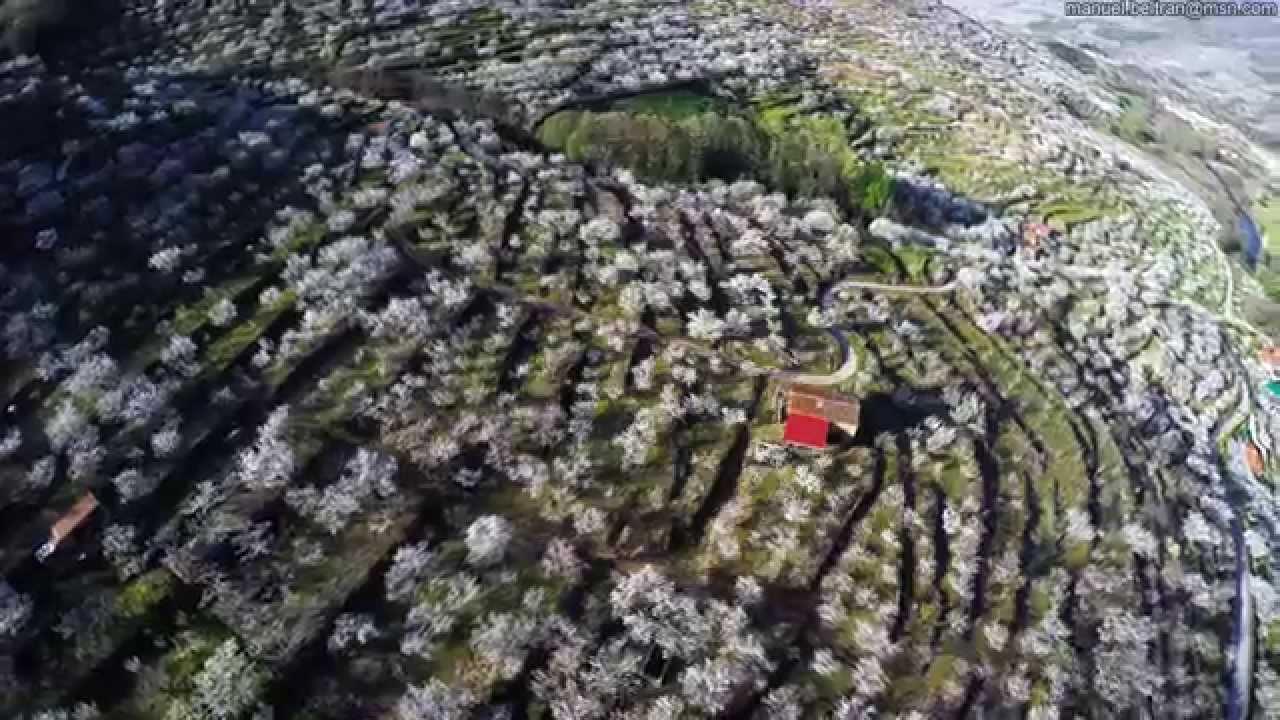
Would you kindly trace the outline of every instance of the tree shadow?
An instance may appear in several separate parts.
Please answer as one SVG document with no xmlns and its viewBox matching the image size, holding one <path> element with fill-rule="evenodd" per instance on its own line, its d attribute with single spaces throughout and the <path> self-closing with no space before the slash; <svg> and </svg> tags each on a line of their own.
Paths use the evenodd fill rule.
<svg viewBox="0 0 1280 720">
<path fill-rule="evenodd" d="M 942 414 L 947 410 L 947 405 L 939 395 L 933 393 L 902 389 L 890 393 L 886 392 L 874 393 L 861 399 L 859 426 L 856 434 L 843 443 L 853 446 L 872 447 L 875 438 L 884 433 L 896 434 L 918 425 L 930 416 Z"/>
</svg>

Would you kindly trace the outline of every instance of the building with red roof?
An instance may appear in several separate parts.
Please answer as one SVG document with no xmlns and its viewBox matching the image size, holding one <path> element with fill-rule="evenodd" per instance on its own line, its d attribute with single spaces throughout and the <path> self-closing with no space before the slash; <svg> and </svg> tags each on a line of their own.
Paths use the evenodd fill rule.
<svg viewBox="0 0 1280 720">
<path fill-rule="evenodd" d="M 37 550 L 37 558 L 42 562 L 55 552 L 60 544 L 78 528 L 83 525 L 99 504 L 95 496 L 91 493 L 86 493 L 65 513 L 50 528 L 48 540 Z"/>
<path fill-rule="evenodd" d="M 1261 476 L 1264 471 L 1265 467 L 1262 455 L 1257 445 L 1251 442 L 1245 444 L 1244 453 L 1246 464 L 1251 472 L 1255 477 Z"/>
<path fill-rule="evenodd" d="M 787 410 L 783 439 L 789 445 L 824 451 L 829 445 L 830 427 L 834 425 L 852 436 L 857 432 L 860 407 L 858 402 L 812 386 L 794 385 L 788 389 Z"/>
</svg>

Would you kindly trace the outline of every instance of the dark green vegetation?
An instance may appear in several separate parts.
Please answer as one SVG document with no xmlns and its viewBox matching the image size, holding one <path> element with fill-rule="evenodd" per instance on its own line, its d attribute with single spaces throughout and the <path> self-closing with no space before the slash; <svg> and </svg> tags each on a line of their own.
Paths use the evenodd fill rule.
<svg viewBox="0 0 1280 720">
<path fill-rule="evenodd" d="M 623 99 L 614 103 L 612 109 L 631 114 L 653 116 L 674 121 L 682 120 L 692 116 L 726 110 L 728 103 L 712 96 L 689 89 L 678 89 L 674 91 L 644 94 L 635 97 Z"/>
<path fill-rule="evenodd" d="M 747 109 L 687 89 L 628 98 L 602 110 L 565 110 L 545 119 L 537 136 L 548 147 L 563 150 L 570 159 L 581 162 L 607 162 L 629 167 L 645 179 L 687 182 L 716 178 L 724 180 L 754 178 L 794 195 L 826 195 L 834 198 L 844 207 L 874 214 L 884 208 L 892 191 L 892 181 L 878 163 L 861 160 L 851 146 L 854 114 L 807 111 L 793 97 L 763 99 Z"/>
<path fill-rule="evenodd" d="M 1132 95 L 1121 95 L 1120 100 L 1121 113 L 1113 122 L 1111 128 L 1112 132 L 1123 139 L 1136 144 L 1141 144 L 1155 142 L 1157 138 L 1151 127 L 1151 117 L 1147 99 Z"/>
</svg>

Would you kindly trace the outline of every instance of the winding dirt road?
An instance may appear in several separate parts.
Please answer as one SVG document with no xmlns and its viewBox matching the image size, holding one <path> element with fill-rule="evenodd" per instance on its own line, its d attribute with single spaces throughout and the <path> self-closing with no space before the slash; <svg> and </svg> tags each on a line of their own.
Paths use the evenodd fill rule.
<svg viewBox="0 0 1280 720">
<path fill-rule="evenodd" d="M 842 365 L 832 373 L 824 375 L 803 374 L 780 371 L 772 373 L 772 377 L 782 382 L 815 386 L 832 386 L 841 384 L 851 379 L 858 372 L 858 356 L 852 352 L 845 330 L 837 328 L 827 329 L 841 349 Z M 919 295 L 943 295 L 953 292 L 957 286 L 955 280 L 940 286 L 925 286 L 895 285 L 854 280 L 844 280 L 833 285 L 825 291 L 820 299 L 820 306 L 824 311 L 829 308 L 835 297 L 843 290 L 856 289 L 878 292 Z"/>
<path fill-rule="evenodd" d="M 858 356 L 852 352 L 844 330 L 830 327 L 829 332 L 840 347 L 842 361 L 840 367 L 828 374 L 807 374 L 781 370 L 768 371 L 767 376 L 782 383 L 818 386 L 834 386 L 849 381 L 858 371 Z M 955 291 L 956 281 L 939 286 L 923 286 L 893 285 L 853 280 L 845 280 L 832 285 L 819 300 L 824 310 L 830 306 L 838 292 L 848 289 L 859 289 L 890 293 L 925 295 L 942 295 Z M 573 307 L 527 296 L 511 286 L 490 283 L 481 288 L 508 301 L 545 311 L 592 322 L 591 314 Z M 716 357 L 741 368 L 741 360 L 734 358 L 704 342 L 681 336 L 662 335 L 649 328 L 643 327 L 636 330 L 637 335 L 653 342 L 682 347 L 688 351 L 708 357 Z M 411 255 L 411 248 L 401 245 L 402 251 Z"/>
</svg>

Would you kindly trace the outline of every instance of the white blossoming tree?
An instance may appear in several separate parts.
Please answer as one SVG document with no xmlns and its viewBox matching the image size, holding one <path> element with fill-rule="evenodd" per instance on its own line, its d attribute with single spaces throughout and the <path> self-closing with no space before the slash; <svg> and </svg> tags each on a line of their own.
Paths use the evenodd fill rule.
<svg viewBox="0 0 1280 720">
<path fill-rule="evenodd" d="M 260 428 L 255 444 L 243 450 L 237 459 L 235 470 L 236 478 L 243 484 L 254 489 L 274 489 L 282 487 L 290 481 L 295 471 L 295 455 L 285 435 L 289 416 L 288 405 L 281 405 L 271 413 L 266 423 Z"/>
<path fill-rule="evenodd" d="M 483 567 L 493 565 L 501 561 L 512 537 L 512 529 L 510 523 L 499 515 L 486 515 L 475 520 L 467 529 L 465 539 L 467 550 L 467 562 L 472 565 Z"/>
</svg>

